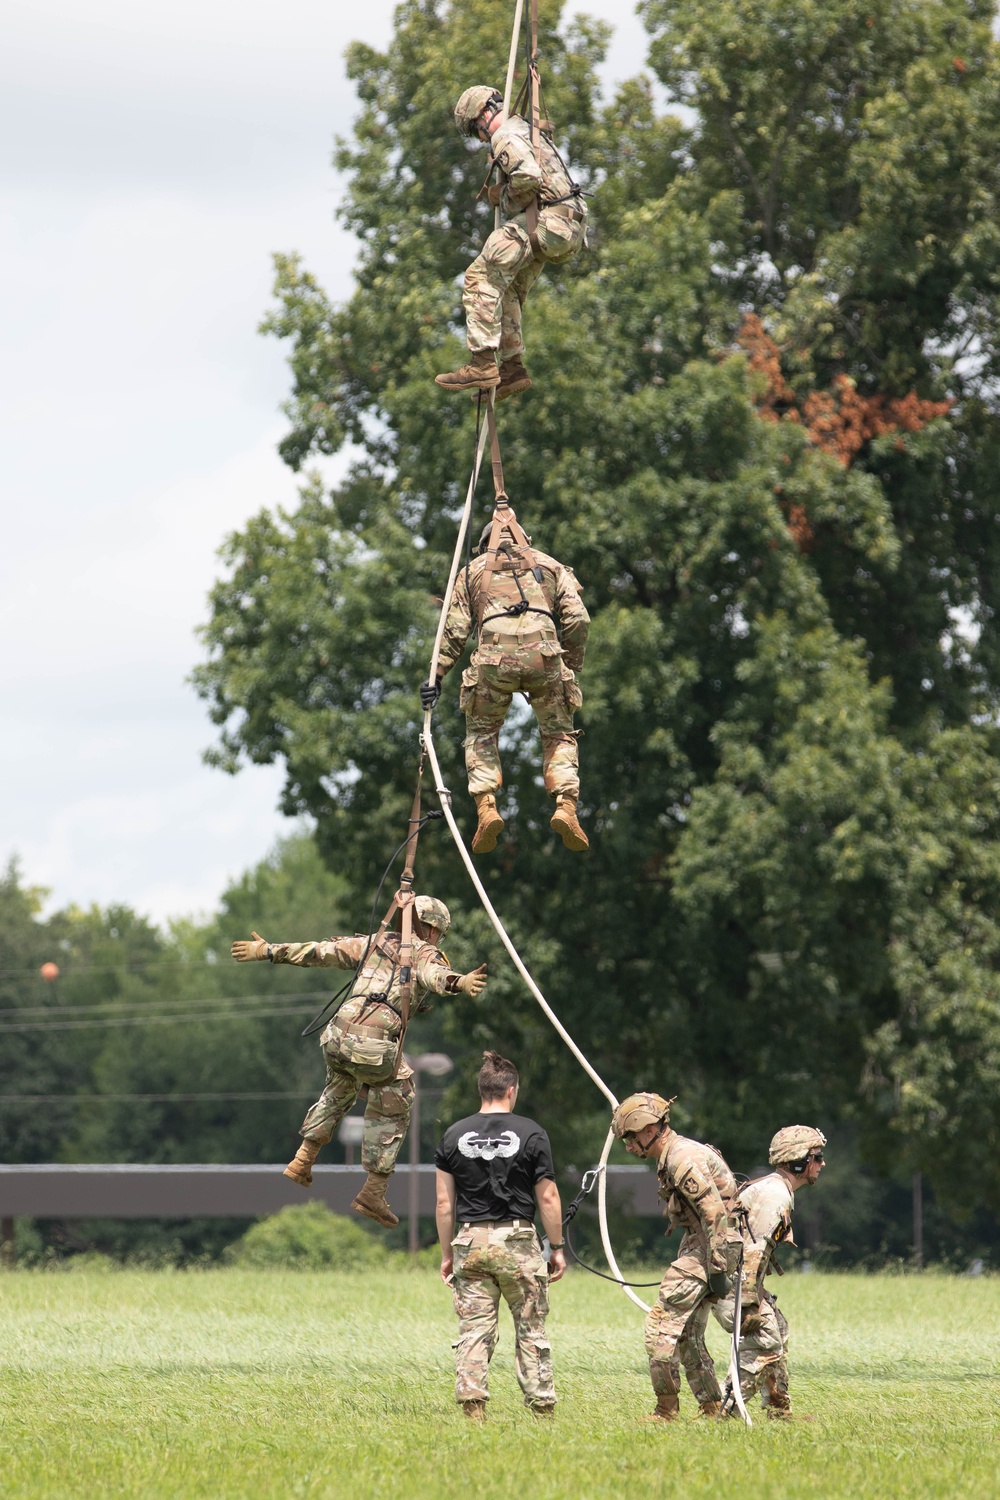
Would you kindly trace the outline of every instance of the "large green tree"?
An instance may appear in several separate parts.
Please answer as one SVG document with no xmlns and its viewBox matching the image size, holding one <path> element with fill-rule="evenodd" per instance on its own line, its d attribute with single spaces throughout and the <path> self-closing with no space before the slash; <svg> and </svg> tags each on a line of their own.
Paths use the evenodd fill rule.
<svg viewBox="0 0 1000 1500">
<path fill-rule="evenodd" d="M 594 622 L 584 685 L 583 795 L 593 852 L 573 859 L 548 834 L 534 729 L 515 718 L 505 740 L 506 841 L 483 869 L 514 937 L 565 1021 L 620 1094 L 641 1083 L 681 1094 L 677 1116 L 747 1162 L 787 1119 L 856 1116 L 867 1152 L 900 1169 L 923 1168 L 957 1204 L 974 1191 L 1000 1203 L 997 770 L 1000 404 L 998 400 L 1000 69 L 984 0 L 781 0 L 699 7 L 679 0 L 646 0 L 651 66 L 691 123 L 657 111 L 648 80 L 635 78 L 604 104 L 595 83 L 605 30 L 542 0 L 542 52 L 547 108 L 593 203 L 593 246 L 535 288 L 526 318 L 532 393 L 499 409 L 508 491 L 537 542 L 577 569 Z M 430 378 L 460 355 L 459 275 L 489 228 L 475 197 L 484 164 L 451 129 L 450 107 L 463 86 L 498 74 L 506 55 L 508 10 L 488 0 L 403 0 L 388 50 L 351 46 L 347 65 L 361 104 L 352 139 L 336 151 L 348 185 L 341 216 L 359 238 L 356 292 L 337 307 L 295 256 L 278 257 L 276 307 L 264 326 L 289 344 L 293 384 L 283 456 L 296 469 L 353 441 L 364 453 L 332 492 L 308 475 L 296 511 L 261 513 L 227 543 L 196 680 L 221 731 L 216 763 L 284 762 L 284 810 L 312 814 L 326 862 L 349 882 L 355 920 L 404 825 L 417 759 L 417 697 L 473 450 L 471 406 L 436 394 Z M 585 1156 L 605 1126 L 600 1102 L 502 963 L 485 1001 L 450 1014 L 464 1040 L 499 1042 L 525 1059 L 566 1151 Z M 442 833 L 423 841 L 420 877 L 456 904 L 462 958 L 486 951 L 491 936 Z M 449 785 L 462 788 L 461 725 L 450 683 L 436 720 Z"/>
</svg>

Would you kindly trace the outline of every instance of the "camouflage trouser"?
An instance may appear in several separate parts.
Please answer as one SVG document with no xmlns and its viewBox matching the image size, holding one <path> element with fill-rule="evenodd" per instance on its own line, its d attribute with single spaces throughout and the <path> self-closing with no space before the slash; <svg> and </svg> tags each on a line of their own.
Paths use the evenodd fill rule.
<svg viewBox="0 0 1000 1500">
<path fill-rule="evenodd" d="M 525 692 L 537 720 L 541 737 L 544 784 L 549 795 L 579 796 L 577 732 L 573 727 L 574 711 L 582 705 L 582 696 L 574 677 L 559 656 L 543 656 L 536 650 L 525 647 L 501 654 L 497 663 L 480 661 L 478 651 L 464 673 L 459 705 L 466 714 L 467 735 L 464 744 L 470 795 L 493 792 L 503 784 L 499 752 L 499 734 L 515 692 Z"/>
<path fill-rule="evenodd" d="M 498 350 L 501 363 L 524 353 L 520 317 L 526 297 L 547 262 L 558 263 L 568 258 L 579 249 L 584 237 L 584 225 L 544 210 L 539 217 L 536 233 L 544 258 L 535 258 L 523 214 L 509 221 L 489 236 L 481 252 L 466 273 L 463 301 L 466 317 L 468 347 L 473 353 L 488 349 Z"/>
<path fill-rule="evenodd" d="M 545 1319 L 548 1312 L 548 1274 L 537 1236 L 531 1226 L 519 1228 L 481 1225 L 462 1228 L 452 1243 L 454 1258 L 453 1298 L 459 1321 L 459 1335 L 453 1346 L 456 1354 L 456 1401 L 488 1400 L 488 1367 L 498 1339 L 498 1313 L 501 1295 L 509 1306 L 514 1321 L 516 1374 L 527 1407 L 556 1403 L 550 1346 L 545 1334 Z"/>
<path fill-rule="evenodd" d="M 763 1290 L 759 1304 L 744 1305 L 739 1350 L 740 1380 L 741 1390 L 745 1403 L 760 1389 L 763 1407 L 770 1405 L 772 1394 L 777 1393 L 780 1406 L 787 1406 L 788 1388 L 787 1352 L 788 1348 L 788 1325 L 772 1294 Z M 712 1306 L 714 1314 L 727 1333 L 731 1334 L 733 1326 L 734 1300 L 732 1295 Z"/>
<path fill-rule="evenodd" d="M 307 1113 L 300 1132 L 304 1139 L 327 1143 L 340 1121 L 353 1107 L 362 1086 L 367 1085 L 369 1090 L 365 1109 L 362 1164 L 367 1172 L 392 1173 L 409 1124 L 414 1092 L 412 1069 L 403 1061 L 394 1072 L 357 1061 L 358 1048 L 350 1046 L 356 1039 L 331 1025 L 324 1031 L 322 1041 L 326 1064 L 326 1084 L 320 1097 Z M 386 1056 L 394 1059 L 395 1043 L 386 1041 Z"/>
<path fill-rule="evenodd" d="M 702 1257 L 693 1252 L 687 1241 L 682 1241 L 678 1258 L 667 1270 L 660 1285 L 657 1301 L 645 1319 L 645 1342 L 652 1384 L 655 1394 L 677 1394 L 680 1389 L 680 1368 L 682 1364 L 692 1391 L 700 1405 L 721 1400 L 721 1392 L 713 1361 L 705 1343 L 705 1331 L 710 1308 L 707 1270 Z"/>
</svg>

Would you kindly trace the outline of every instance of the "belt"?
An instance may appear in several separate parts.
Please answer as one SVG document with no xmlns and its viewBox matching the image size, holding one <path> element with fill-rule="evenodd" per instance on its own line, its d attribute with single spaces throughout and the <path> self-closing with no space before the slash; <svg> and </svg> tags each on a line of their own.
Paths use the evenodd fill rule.
<svg viewBox="0 0 1000 1500">
<path fill-rule="evenodd" d="M 539 204 L 540 212 L 550 212 L 573 221 L 582 222 L 586 216 L 586 211 L 575 207 L 567 203 L 560 203 L 551 205 Z"/>
<path fill-rule="evenodd" d="M 464 1230 L 487 1229 L 491 1230 L 513 1228 L 533 1229 L 535 1225 L 530 1221 L 516 1219 L 511 1221 L 487 1221 L 465 1222 L 460 1226 Z"/>
<path fill-rule="evenodd" d="M 370 1025 L 363 1023 L 343 1023 L 333 1020 L 330 1024 L 342 1034 L 369 1036 L 389 1040 L 386 1026 Z"/>
<path fill-rule="evenodd" d="M 513 649 L 521 645 L 534 643 L 549 639 L 554 640 L 555 638 L 551 633 L 541 629 L 526 632 L 518 636 L 502 635 L 491 629 L 487 629 L 486 634 L 492 637 L 491 641 L 482 637 L 482 644 L 497 646 L 502 648 L 506 645 Z"/>
</svg>

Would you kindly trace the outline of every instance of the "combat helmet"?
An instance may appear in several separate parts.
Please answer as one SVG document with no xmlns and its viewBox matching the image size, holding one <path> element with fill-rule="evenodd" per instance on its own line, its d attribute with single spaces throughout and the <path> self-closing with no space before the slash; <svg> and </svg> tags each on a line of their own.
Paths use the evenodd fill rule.
<svg viewBox="0 0 1000 1500">
<path fill-rule="evenodd" d="M 632 1135 L 652 1124 L 664 1124 L 668 1121 L 670 1107 L 674 1099 L 667 1100 L 655 1093 L 640 1092 L 629 1096 L 617 1106 L 613 1114 L 612 1129 L 616 1138 L 622 1141 L 626 1135 Z"/>
<path fill-rule="evenodd" d="M 823 1149 L 827 1143 L 826 1138 L 817 1128 L 802 1125 L 794 1125 L 781 1128 L 772 1138 L 769 1148 L 769 1165 L 776 1166 L 804 1161 L 811 1151 Z"/>
<path fill-rule="evenodd" d="M 414 901 L 414 908 L 416 915 L 422 923 L 438 930 L 442 936 L 447 932 L 451 924 L 450 912 L 445 904 L 439 899 L 425 895 L 418 895 Z"/>
<path fill-rule="evenodd" d="M 481 555 L 487 551 L 493 525 L 492 520 L 486 524 L 474 549 L 477 555 Z M 505 540 L 508 544 L 513 544 L 513 536 L 508 526 L 503 525 L 500 532 L 501 545 Z M 527 536 L 527 540 L 530 544 L 531 538 Z"/>
<path fill-rule="evenodd" d="M 466 89 L 458 100 L 454 110 L 455 125 L 462 137 L 472 137 L 474 133 L 474 122 L 488 105 L 494 105 L 494 114 L 503 108 L 503 97 L 495 87 L 479 85 Z"/>
</svg>

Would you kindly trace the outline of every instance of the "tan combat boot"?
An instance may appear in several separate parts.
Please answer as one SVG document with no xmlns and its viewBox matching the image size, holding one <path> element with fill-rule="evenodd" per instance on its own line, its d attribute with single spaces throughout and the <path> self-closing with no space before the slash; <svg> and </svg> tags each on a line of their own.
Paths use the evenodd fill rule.
<svg viewBox="0 0 1000 1500">
<path fill-rule="evenodd" d="M 699 1409 L 692 1420 L 707 1419 L 712 1419 L 717 1418 L 721 1415 L 722 1409 L 722 1405 L 721 1401 L 708 1401 L 699 1405 Z"/>
<path fill-rule="evenodd" d="M 435 383 L 449 392 L 459 392 L 467 390 L 490 390 L 500 385 L 500 376 L 497 369 L 495 350 L 483 350 L 470 355 L 469 362 L 453 372 L 442 373 L 435 376 Z"/>
<path fill-rule="evenodd" d="M 555 1414 L 555 1403 L 534 1403 L 530 1408 L 532 1415 L 539 1418 L 550 1419 L 554 1418 Z"/>
<path fill-rule="evenodd" d="M 312 1140 L 304 1139 L 292 1161 L 284 1169 L 283 1174 L 304 1188 L 312 1185 L 313 1177 L 311 1168 L 323 1144 Z"/>
<path fill-rule="evenodd" d="M 564 794 L 558 794 L 556 809 L 550 821 L 550 827 L 559 834 L 565 847 L 571 851 L 580 852 L 589 849 L 589 841 L 577 818 L 577 798 Z"/>
<path fill-rule="evenodd" d="M 504 826 L 504 821 L 497 810 L 495 795 L 491 793 L 483 793 L 475 795 L 478 817 L 478 825 L 471 844 L 473 854 L 482 854 L 491 852 L 495 849 L 499 835 Z"/>
<path fill-rule="evenodd" d="M 484 1400 L 469 1400 L 461 1402 L 465 1417 L 473 1421 L 481 1423 L 485 1421 L 485 1414 L 486 1404 Z"/>
<path fill-rule="evenodd" d="M 527 390 L 532 386 L 532 381 L 525 368 L 520 355 L 500 364 L 500 380 L 495 393 L 495 398 L 498 402 Z"/>
<path fill-rule="evenodd" d="M 371 1218 L 383 1226 L 389 1228 L 397 1226 L 400 1220 L 392 1211 L 387 1202 L 385 1196 L 389 1174 L 369 1171 L 364 1185 L 350 1206 L 358 1213 Z"/>
<path fill-rule="evenodd" d="M 653 1412 L 642 1417 L 641 1420 L 649 1422 L 671 1422 L 679 1420 L 679 1397 L 677 1393 L 670 1392 L 658 1394 L 655 1408 Z"/>
</svg>

